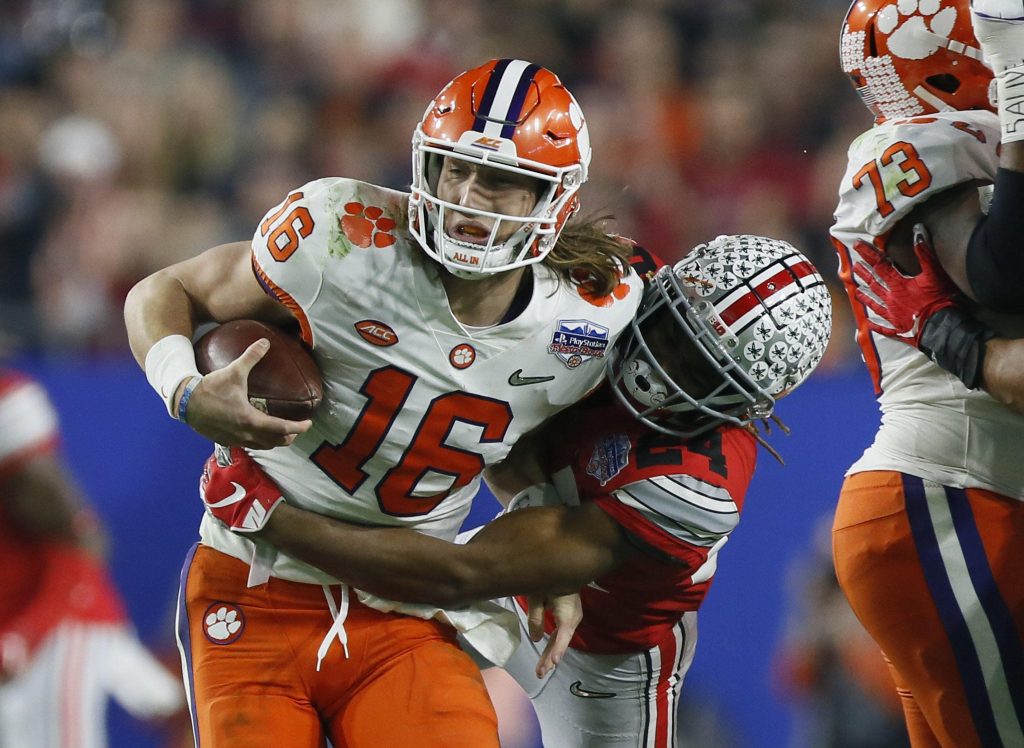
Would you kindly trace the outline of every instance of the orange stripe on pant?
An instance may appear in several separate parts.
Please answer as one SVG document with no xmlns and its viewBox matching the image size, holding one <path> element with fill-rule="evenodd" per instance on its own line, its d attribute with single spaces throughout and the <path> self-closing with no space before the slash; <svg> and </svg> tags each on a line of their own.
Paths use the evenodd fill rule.
<svg viewBox="0 0 1024 748">
<path fill-rule="evenodd" d="M 335 748 L 384 748 L 392 746 L 497 747 L 497 719 L 477 666 L 457 645 L 453 629 L 436 621 L 374 611 L 352 598 L 345 626 L 348 637 L 349 660 L 336 638 L 317 672 L 317 650 L 333 622 L 322 587 L 271 578 L 267 584 L 247 589 L 247 564 L 207 547 L 199 546 L 185 575 L 184 604 L 187 613 L 189 642 L 183 642 L 189 664 L 201 748 L 282 748 L 320 748 L 325 731 Z"/>
<path fill-rule="evenodd" d="M 842 488 L 833 526 L 833 551 L 838 580 L 855 613 L 889 659 L 901 697 L 913 747 L 944 746 L 955 748 L 1023 745 L 1024 673 L 1024 503 L 981 489 L 952 489 L 897 472 L 875 471 L 848 476 Z"/>
</svg>

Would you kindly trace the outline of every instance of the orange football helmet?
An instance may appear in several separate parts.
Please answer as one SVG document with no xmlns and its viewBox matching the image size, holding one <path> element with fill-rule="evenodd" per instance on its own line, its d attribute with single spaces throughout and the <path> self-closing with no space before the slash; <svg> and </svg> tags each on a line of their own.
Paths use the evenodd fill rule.
<svg viewBox="0 0 1024 748">
<path fill-rule="evenodd" d="M 550 251 L 569 217 L 579 209 L 577 192 L 587 178 L 591 152 L 587 126 L 578 103 L 553 72 L 524 60 L 495 59 L 456 77 L 432 100 L 413 136 L 413 177 L 409 207 L 410 231 L 427 254 L 461 277 L 480 277 L 541 261 Z M 439 199 L 436 189 L 443 159 L 447 156 L 539 179 L 540 195 L 530 215 L 507 215 L 469 208 Z M 446 210 L 484 219 L 493 227 L 486 242 L 474 243 L 455 239 L 444 231 Z M 502 243 L 496 240 L 502 221 L 518 226 L 512 235 Z"/>
<path fill-rule="evenodd" d="M 854 0 L 843 23 L 840 45 L 841 64 L 865 104 L 875 115 L 876 121 L 955 110 L 987 109 L 995 111 L 992 71 L 983 63 L 982 53 L 973 31 L 968 0 Z"/>
</svg>

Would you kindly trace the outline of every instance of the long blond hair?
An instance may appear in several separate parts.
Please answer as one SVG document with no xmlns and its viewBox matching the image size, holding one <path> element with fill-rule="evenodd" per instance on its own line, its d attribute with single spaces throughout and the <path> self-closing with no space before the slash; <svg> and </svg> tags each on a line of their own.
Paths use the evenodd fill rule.
<svg viewBox="0 0 1024 748">
<path fill-rule="evenodd" d="M 633 243 L 626 238 L 606 232 L 605 225 L 612 217 L 608 215 L 591 216 L 568 223 L 561 233 L 554 247 L 542 262 L 555 271 L 565 280 L 582 288 L 587 294 L 599 297 L 608 295 L 617 287 L 623 275 L 628 272 Z"/>
</svg>

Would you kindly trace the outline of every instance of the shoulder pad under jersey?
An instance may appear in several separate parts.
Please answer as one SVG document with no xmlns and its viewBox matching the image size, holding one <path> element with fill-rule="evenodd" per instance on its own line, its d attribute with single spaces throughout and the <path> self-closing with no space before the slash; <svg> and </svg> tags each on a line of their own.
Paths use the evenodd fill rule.
<svg viewBox="0 0 1024 748">
<path fill-rule="evenodd" d="M 268 293 L 287 305 L 294 304 L 305 310 L 314 302 L 322 287 L 326 265 L 346 262 L 348 257 L 360 257 L 360 251 L 370 248 L 381 249 L 396 244 L 400 226 L 405 224 L 406 194 L 347 178 L 323 178 L 309 183 L 289 193 L 281 203 L 271 209 L 258 224 L 252 240 L 253 267 Z"/>
</svg>

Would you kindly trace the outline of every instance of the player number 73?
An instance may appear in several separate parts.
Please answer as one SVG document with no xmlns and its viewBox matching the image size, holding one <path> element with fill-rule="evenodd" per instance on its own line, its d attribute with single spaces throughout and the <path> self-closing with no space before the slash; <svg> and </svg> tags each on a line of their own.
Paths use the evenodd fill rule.
<svg viewBox="0 0 1024 748">
<path fill-rule="evenodd" d="M 865 178 L 869 181 L 874 190 L 878 212 L 883 218 L 894 212 L 895 208 L 887 198 L 882 170 L 893 165 L 899 168 L 904 175 L 895 185 L 899 192 L 906 197 L 914 197 L 928 188 L 932 181 L 932 176 L 913 145 L 903 140 L 890 145 L 878 159 L 867 162 L 852 178 L 853 187 L 859 190 L 865 183 Z"/>
</svg>

